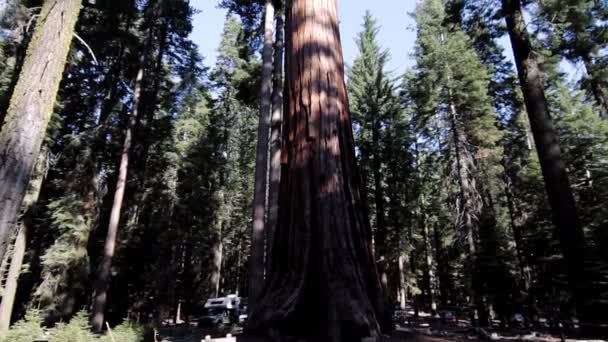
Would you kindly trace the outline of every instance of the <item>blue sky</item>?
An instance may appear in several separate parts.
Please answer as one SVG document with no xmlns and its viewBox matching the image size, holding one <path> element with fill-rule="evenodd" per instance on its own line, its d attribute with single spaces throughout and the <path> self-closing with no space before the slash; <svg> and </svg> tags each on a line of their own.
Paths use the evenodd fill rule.
<svg viewBox="0 0 608 342">
<path fill-rule="evenodd" d="M 358 54 L 355 39 L 360 30 L 366 10 L 370 10 L 380 25 L 379 41 L 382 46 L 390 51 L 391 59 L 387 66 L 388 70 L 393 72 L 394 76 L 402 75 L 406 68 L 413 66 L 414 62 L 411 56 L 416 36 L 414 19 L 410 16 L 419 0 L 338 0 L 340 24 L 345 63 L 349 66 Z M 226 14 L 225 11 L 217 8 L 218 0 L 191 0 L 192 6 L 200 11 L 194 18 L 194 30 L 191 37 L 198 45 L 202 54 L 205 58 L 205 65 L 213 66 Z M 561 68 L 569 74 L 571 81 L 580 78 L 582 73 L 580 69 L 568 63 L 563 62 Z M 512 51 L 508 37 L 504 36 L 499 40 L 505 49 L 505 54 L 513 62 Z"/>
<path fill-rule="evenodd" d="M 415 39 L 414 20 L 407 14 L 414 11 L 416 0 L 338 0 L 341 32 L 345 61 L 348 66 L 358 54 L 355 39 L 356 35 L 360 32 L 364 14 L 366 10 L 370 10 L 380 25 L 379 41 L 382 46 L 390 50 L 391 60 L 388 66 L 388 70 L 393 71 L 396 76 L 402 74 L 406 67 L 414 65 L 409 55 L 411 55 Z M 215 57 L 225 16 L 225 11 L 216 8 L 218 0 L 191 0 L 192 7 L 202 11 L 194 17 L 194 30 L 191 37 L 198 45 L 205 59 L 205 65 L 212 66 L 215 61 Z"/>
</svg>

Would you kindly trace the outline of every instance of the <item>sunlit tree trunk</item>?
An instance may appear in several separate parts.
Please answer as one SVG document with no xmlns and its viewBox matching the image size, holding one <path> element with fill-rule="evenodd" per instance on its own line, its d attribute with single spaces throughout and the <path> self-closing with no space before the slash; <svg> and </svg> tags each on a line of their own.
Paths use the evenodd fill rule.
<svg viewBox="0 0 608 342">
<path fill-rule="evenodd" d="M 427 303 L 432 313 L 436 313 L 437 307 L 435 293 L 435 289 L 434 287 L 436 282 L 434 268 L 434 257 L 432 247 L 431 234 L 428 221 L 426 215 L 425 209 L 423 206 L 422 221 L 422 227 L 423 249 L 425 265 L 424 272 L 424 289 L 427 299 Z"/>
<path fill-rule="evenodd" d="M 390 328 L 388 301 L 381 288 L 373 254 L 371 229 L 361 193 L 361 182 L 355 156 L 352 127 L 344 80 L 343 60 L 339 33 L 336 0 L 292 0 L 287 9 L 287 77 L 290 109 L 285 114 L 287 136 L 282 153 L 286 173 L 282 174 L 278 226 L 272 249 L 272 257 L 265 289 L 249 320 L 249 330 L 269 335 L 276 340 L 284 340 L 287 335 L 310 341 L 359 341 L 363 338 L 379 340 L 382 328 Z"/>
<path fill-rule="evenodd" d="M 219 297 L 221 290 L 222 271 L 223 259 L 223 227 L 225 220 L 224 215 L 227 213 L 221 213 L 219 219 L 218 217 L 217 226 L 218 230 L 216 239 L 215 239 L 213 247 L 213 267 L 211 275 L 211 282 L 213 287 L 215 298 Z M 226 205 L 224 201 L 224 196 L 222 192 L 218 195 L 220 196 L 222 205 Z"/>
<path fill-rule="evenodd" d="M 97 274 L 94 286 L 94 296 L 91 315 L 91 324 L 94 330 L 99 332 L 103 329 L 105 309 L 107 301 L 107 290 L 110 278 L 112 261 L 115 251 L 124 194 L 127 180 L 131 148 L 133 144 L 132 139 L 133 130 L 137 121 L 141 95 L 145 63 L 142 61 L 135 80 L 133 96 L 132 110 L 129 116 L 121 153 L 118 175 L 106 238 L 101 262 L 98 267 Z"/>
<path fill-rule="evenodd" d="M 534 52 L 531 47 L 531 43 L 521 6 L 520 0 L 502 0 L 503 10 L 506 16 L 507 25 L 514 54 L 520 82 L 541 167 L 550 206 L 552 210 L 553 220 L 567 267 L 568 281 L 571 294 L 579 315 L 585 315 L 585 290 L 587 283 L 585 268 L 585 238 L 578 215 L 574 198 L 563 159 L 556 132 L 552 122 L 543 86 L 542 75 Z"/>
<path fill-rule="evenodd" d="M 46 0 L 40 14 L 40 20 L 28 48 L 27 56 L 12 96 L 3 127 L 0 133 L 0 260 L 4 255 L 7 241 L 16 223 L 33 167 L 36 162 L 52 111 L 64 68 L 81 5 L 81 0 Z"/>
<path fill-rule="evenodd" d="M 405 270 L 405 266 L 407 262 L 407 254 L 404 250 L 405 248 L 403 238 L 400 238 L 399 249 L 400 253 L 398 259 L 399 284 L 399 289 L 398 296 L 400 307 L 403 311 L 406 306 L 407 286 Z"/>
<path fill-rule="evenodd" d="M 31 229 L 32 211 L 38 199 L 47 168 L 48 156 L 48 149 L 43 145 L 36 163 L 30 183 L 25 197 L 22 206 L 24 213 L 18 224 L 18 232 L 13 246 L 12 255 L 10 255 L 10 264 L 6 281 L 2 294 L 2 300 L 0 304 L 0 334 L 7 331 L 10 324 L 18 282 L 22 267 L 26 249 L 27 234 Z M 6 259 L 9 256 L 7 252 Z"/>
<path fill-rule="evenodd" d="M 269 137 L 271 102 L 273 59 L 273 42 L 274 8 L 272 0 L 266 0 L 264 19 L 264 45 L 262 55 L 262 74 L 260 96 L 260 106 L 255 173 L 255 181 L 253 205 L 253 224 L 249 273 L 249 311 L 255 307 L 263 285 L 265 264 L 264 260 L 265 250 L 265 221 L 267 181 Z"/>
<path fill-rule="evenodd" d="M 274 51 L 274 67 L 272 105 L 270 144 L 270 164 L 268 194 L 268 209 L 266 229 L 267 244 L 267 266 L 272 255 L 272 248 L 274 233 L 278 222 L 279 200 L 281 172 L 282 116 L 283 118 L 283 70 L 284 30 L 283 7 L 277 8 L 276 23 L 276 29 Z"/>
</svg>

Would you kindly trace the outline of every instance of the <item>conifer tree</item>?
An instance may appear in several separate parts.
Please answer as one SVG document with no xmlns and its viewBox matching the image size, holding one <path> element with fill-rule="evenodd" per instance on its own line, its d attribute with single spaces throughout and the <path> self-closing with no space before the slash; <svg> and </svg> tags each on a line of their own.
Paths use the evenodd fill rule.
<svg viewBox="0 0 608 342">
<path fill-rule="evenodd" d="M 416 48 L 417 66 L 417 76 L 415 96 L 420 117 L 418 120 L 425 128 L 424 132 L 432 139 L 436 139 L 439 150 L 451 172 L 450 176 L 456 184 L 456 222 L 466 243 L 467 253 L 467 268 L 470 273 L 467 289 L 472 301 L 477 308 L 481 325 L 488 321 L 486 309 L 488 295 L 482 291 L 484 266 L 479 259 L 485 252 L 483 237 L 486 233 L 496 229 L 495 209 L 492 203 L 493 190 L 487 181 L 496 176 L 499 166 L 498 162 L 501 152 L 496 146 L 501 136 L 496 125 L 496 115 L 492 107 L 492 102 L 488 95 L 489 76 L 486 68 L 474 52 L 470 50 L 470 43 L 464 33 L 457 27 L 444 27 L 446 15 L 444 9 L 445 1 L 431 0 L 418 6 L 416 16 L 418 27 L 418 35 Z"/>
</svg>

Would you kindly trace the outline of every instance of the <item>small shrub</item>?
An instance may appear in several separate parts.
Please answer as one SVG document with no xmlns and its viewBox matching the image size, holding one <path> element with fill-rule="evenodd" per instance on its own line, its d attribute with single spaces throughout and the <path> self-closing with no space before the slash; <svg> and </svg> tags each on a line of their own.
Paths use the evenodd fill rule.
<svg viewBox="0 0 608 342">
<path fill-rule="evenodd" d="M 29 310 L 24 319 L 15 323 L 8 332 L 0 337 L 0 342 L 31 342 L 38 338 L 44 338 L 50 342 L 142 342 L 144 339 L 144 327 L 128 322 L 123 323 L 117 326 L 112 330 L 114 341 L 107 331 L 103 336 L 98 336 L 92 333 L 89 323 L 89 314 L 85 311 L 80 311 L 67 323 L 59 323 L 53 328 L 46 331 L 42 326 L 42 316 L 40 310 Z"/>
<path fill-rule="evenodd" d="M 15 323 L 7 333 L 0 337 L 0 342 L 31 342 L 40 337 L 44 336 L 44 330 L 42 327 L 42 318 L 40 312 L 37 310 L 29 310 L 23 319 Z"/>
<path fill-rule="evenodd" d="M 112 331 L 113 336 L 115 341 L 126 342 L 142 342 L 144 339 L 144 329 L 142 326 L 136 325 L 130 322 L 125 322 L 115 327 Z M 113 342 L 108 332 L 104 336 L 100 337 L 99 342 Z"/>
<path fill-rule="evenodd" d="M 88 322 L 88 314 L 84 311 L 79 311 L 67 324 L 63 323 L 56 324 L 55 328 L 50 330 L 50 342 L 94 342 L 98 341 L 95 335 L 91 333 L 91 328 Z"/>
</svg>

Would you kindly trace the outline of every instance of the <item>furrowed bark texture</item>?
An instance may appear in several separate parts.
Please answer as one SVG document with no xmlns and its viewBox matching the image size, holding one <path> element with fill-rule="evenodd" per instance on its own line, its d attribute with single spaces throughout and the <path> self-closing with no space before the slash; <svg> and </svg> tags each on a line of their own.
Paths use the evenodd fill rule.
<svg viewBox="0 0 608 342">
<path fill-rule="evenodd" d="M 387 309 L 374 259 L 370 224 L 361 193 L 361 181 L 356 163 L 350 113 L 345 87 L 343 61 L 339 33 L 336 0 L 292 0 L 287 7 L 287 47 L 286 51 L 289 109 L 285 114 L 286 139 L 282 153 L 284 168 L 281 181 L 279 221 L 272 249 L 273 253 L 265 290 L 249 321 L 249 330 L 283 341 L 291 336 L 308 341 L 359 341 L 367 336 L 373 340 L 379 338 L 384 325 Z M 391 325 L 386 321 L 387 330 Z"/>
<path fill-rule="evenodd" d="M 254 309 L 263 286 L 265 264 L 264 260 L 265 250 L 265 221 L 269 139 L 273 60 L 273 40 L 274 8 L 272 0 L 266 0 L 264 26 L 264 44 L 262 56 L 263 61 L 260 97 L 260 107 L 256 156 L 255 179 L 252 219 L 253 223 L 249 275 L 249 310 Z"/>
<path fill-rule="evenodd" d="M 520 81 L 535 143 L 537 150 L 547 193 L 562 251 L 568 270 L 568 281 L 572 297 L 579 315 L 585 315 L 585 290 L 586 286 L 585 257 L 585 240 L 565 166 L 562 157 L 557 135 L 551 119 L 544 91 L 541 74 L 536 57 L 531 48 L 531 43 L 527 31 L 520 0 L 503 0 L 503 10 L 506 16 L 508 29 L 512 45 Z"/>
<path fill-rule="evenodd" d="M 52 111 L 72 39 L 75 26 L 81 6 L 81 0 L 46 0 L 42 8 L 39 21 L 29 46 L 22 70 L 11 99 L 10 104 L 0 136 L 0 261 L 4 255 L 8 238 L 16 224 L 21 206 L 33 168 L 36 162 Z"/>
</svg>

